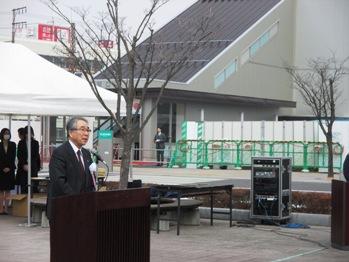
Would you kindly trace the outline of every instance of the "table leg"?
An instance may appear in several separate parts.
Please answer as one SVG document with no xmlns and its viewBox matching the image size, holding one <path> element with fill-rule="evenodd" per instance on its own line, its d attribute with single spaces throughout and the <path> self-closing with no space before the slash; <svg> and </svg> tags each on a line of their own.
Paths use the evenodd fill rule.
<svg viewBox="0 0 349 262">
<path fill-rule="evenodd" d="M 213 206 L 214 198 L 213 200 L 214 196 L 212 190 L 210 193 L 210 202 L 211 206 L 210 219 L 210 224 L 212 227 L 213 223 Z"/>
<path fill-rule="evenodd" d="M 230 227 L 232 227 L 232 188 L 229 188 L 229 215 Z"/>
<path fill-rule="evenodd" d="M 157 226 L 156 224 L 157 228 L 157 234 L 159 234 L 160 220 L 160 191 L 158 191 L 157 196 Z"/>
<path fill-rule="evenodd" d="M 178 192 L 177 197 L 177 204 L 178 202 L 177 211 L 177 235 L 181 234 L 180 233 L 180 202 L 181 196 Z"/>
</svg>

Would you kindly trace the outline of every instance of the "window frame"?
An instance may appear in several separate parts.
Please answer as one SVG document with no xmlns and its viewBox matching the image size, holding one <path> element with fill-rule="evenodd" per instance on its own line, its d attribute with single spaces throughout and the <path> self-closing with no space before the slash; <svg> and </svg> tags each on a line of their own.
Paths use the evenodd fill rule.
<svg viewBox="0 0 349 262">
<path fill-rule="evenodd" d="M 236 57 L 230 61 L 220 72 L 215 75 L 214 80 L 214 89 L 218 89 L 228 78 L 235 74 L 238 70 L 238 58 Z M 227 74 L 227 69 L 234 64 L 235 66 L 235 68 L 233 72 L 229 74 Z M 223 79 L 218 82 L 219 78 L 219 77 L 223 76 Z"/>
</svg>

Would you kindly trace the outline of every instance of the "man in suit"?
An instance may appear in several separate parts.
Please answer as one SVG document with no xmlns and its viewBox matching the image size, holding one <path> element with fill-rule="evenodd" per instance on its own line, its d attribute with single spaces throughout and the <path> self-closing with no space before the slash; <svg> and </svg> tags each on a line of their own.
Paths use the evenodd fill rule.
<svg viewBox="0 0 349 262">
<path fill-rule="evenodd" d="M 162 166 L 163 165 L 164 157 L 164 151 L 165 147 L 166 137 L 161 131 L 162 131 L 161 128 L 157 128 L 157 132 L 154 138 L 154 143 L 156 144 L 157 158 L 157 164 L 158 166 Z"/>
<path fill-rule="evenodd" d="M 64 143 L 53 151 L 49 165 L 49 172 L 50 180 L 48 190 L 47 213 L 48 218 L 51 219 L 54 215 L 52 212 L 52 199 L 59 196 L 79 194 L 86 192 L 94 192 L 96 187 L 95 179 L 90 172 L 89 168 L 92 163 L 90 152 L 83 147 L 87 142 L 91 131 L 89 128 L 87 120 L 80 117 L 74 117 L 68 121 L 66 128 L 67 131 L 68 141 Z"/>
</svg>

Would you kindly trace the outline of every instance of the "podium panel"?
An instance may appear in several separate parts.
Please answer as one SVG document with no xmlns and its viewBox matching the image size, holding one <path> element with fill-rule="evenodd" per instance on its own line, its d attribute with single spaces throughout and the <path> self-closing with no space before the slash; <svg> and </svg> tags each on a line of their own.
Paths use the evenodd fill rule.
<svg viewBox="0 0 349 262">
<path fill-rule="evenodd" d="M 336 248 L 349 251 L 349 183 L 344 181 L 336 180 L 332 180 L 332 195 L 331 226 L 331 242 L 333 247 Z"/>
<path fill-rule="evenodd" d="M 121 190 L 102 192 L 96 192 L 86 193 L 79 195 L 59 197 L 53 200 L 52 211 L 52 218 L 50 222 L 50 228 L 51 262 L 74 262 L 78 261 L 91 262 L 108 262 L 121 261 L 134 262 L 143 261 L 148 262 L 150 259 L 150 194 L 149 189 L 141 188 L 135 189 Z"/>
</svg>

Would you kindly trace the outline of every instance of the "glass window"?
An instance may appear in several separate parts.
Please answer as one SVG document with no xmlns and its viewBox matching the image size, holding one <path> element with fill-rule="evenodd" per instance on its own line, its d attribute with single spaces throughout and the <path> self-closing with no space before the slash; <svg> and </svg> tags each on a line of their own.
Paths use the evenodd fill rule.
<svg viewBox="0 0 349 262">
<path fill-rule="evenodd" d="M 158 107 L 157 108 L 157 127 L 161 128 L 162 132 L 163 133 L 164 133 L 167 139 L 167 142 L 170 142 L 168 138 L 171 138 L 171 142 L 175 142 L 176 140 L 176 104 L 172 103 L 159 103 Z M 171 112 L 170 108 L 172 105 L 172 125 L 170 122 L 170 112 Z M 170 129 L 172 129 L 172 134 L 170 134 Z M 154 130 L 154 136 L 156 131 L 157 130 Z"/>
<path fill-rule="evenodd" d="M 235 60 L 229 64 L 225 70 L 225 77 L 227 78 L 236 72 L 236 60 Z"/>
<path fill-rule="evenodd" d="M 176 120 L 177 111 L 176 113 L 177 105 L 173 103 L 172 106 L 172 131 L 171 142 L 174 143 L 176 142 L 176 125 L 177 119 Z"/>
<path fill-rule="evenodd" d="M 275 23 L 269 31 L 269 38 L 271 38 L 276 35 L 278 31 L 278 27 L 279 23 Z"/>
<path fill-rule="evenodd" d="M 278 30 L 279 22 L 274 23 L 271 28 L 257 39 L 249 48 L 249 49 L 244 52 L 241 56 L 240 61 L 241 65 L 245 64 L 249 59 L 249 58 L 253 56 L 257 53 L 259 49 L 269 42 L 270 39 L 278 33 Z"/>
<path fill-rule="evenodd" d="M 261 36 L 260 41 L 260 45 L 261 47 L 265 45 L 269 40 L 269 31 L 265 33 Z"/>
<path fill-rule="evenodd" d="M 222 84 L 223 84 L 223 83 L 225 79 L 225 74 L 224 69 L 223 71 L 216 75 L 214 82 L 214 87 L 217 88 Z"/>
<path fill-rule="evenodd" d="M 259 39 L 253 43 L 250 48 L 250 56 L 254 56 L 256 54 L 260 47 L 260 43 Z"/>
</svg>

